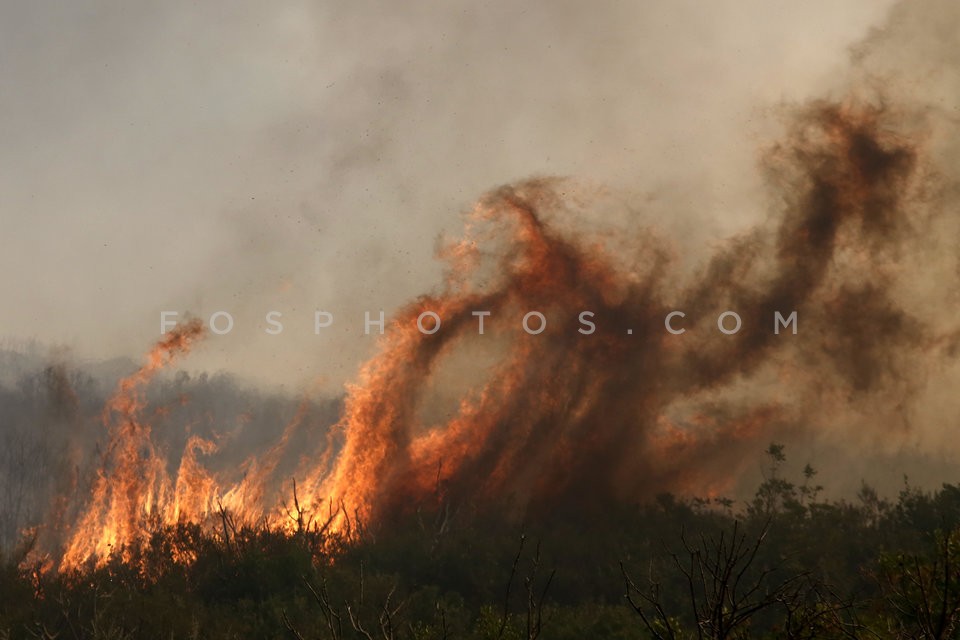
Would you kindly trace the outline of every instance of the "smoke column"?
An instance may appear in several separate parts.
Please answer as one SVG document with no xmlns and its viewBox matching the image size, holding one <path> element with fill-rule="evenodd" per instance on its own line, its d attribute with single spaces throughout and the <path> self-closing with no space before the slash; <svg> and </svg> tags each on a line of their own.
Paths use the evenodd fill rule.
<svg viewBox="0 0 960 640">
<path fill-rule="evenodd" d="M 670 276 L 671 258 L 661 243 L 639 235 L 630 249 L 634 268 L 624 272 L 600 244 L 562 234 L 546 221 L 564 211 L 564 180 L 534 180 L 498 189 L 483 199 L 471 216 L 470 227 L 486 229 L 451 250 L 449 285 L 441 294 L 420 299 L 397 315 L 380 352 L 366 367 L 348 396 L 343 424 L 346 444 L 331 474 L 315 477 L 316 496 L 337 496 L 376 522 L 438 493 L 453 502 L 513 508 L 519 513 L 563 510 L 590 514 L 611 501 L 644 500 L 661 491 L 727 486 L 745 452 L 776 432 L 800 427 L 806 408 L 822 403 L 824 381 L 846 396 L 882 396 L 882 404 L 908 402 L 914 386 L 898 380 L 909 360 L 943 339 L 925 330 L 923 320 L 895 302 L 883 277 L 866 277 L 896 253 L 927 205 L 918 189 L 923 175 L 917 139 L 897 131 L 898 115 L 879 105 L 821 102 L 799 110 L 786 140 L 769 150 L 765 166 L 780 197 L 773 224 L 738 237 L 721 249 L 684 287 Z M 445 357 L 469 340 L 482 341 L 472 310 L 491 311 L 485 323 L 504 345 L 504 357 L 462 401 L 458 415 L 444 424 L 419 424 L 418 405 Z M 519 320 L 528 309 L 543 311 L 549 322 L 542 334 L 528 335 Z M 415 321 L 424 310 L 437 312 L 445 322 L 437 334 L 421 336 Z M 716 318 L 731 309 L 744 319 L 740 332 L 726 336 L 715 327 Z M 770 381 L 778 393 L 766 398 L 738 396 L 738 387 Z M 799 335 L 774 330 L 775 311 L 786 315 L 799 312 Z M 682 336 L 667 333 L 663 318 L 674 309 L 685 311 Z M 496 260 L 493 278 L 477 287 L 470 277 L 484 260 Z M 596 333 L 583 336 L 576 315 L 583 309 L 595 313 Z M 498 247 L 481 257 L 480 247 Z"/>
</svg>

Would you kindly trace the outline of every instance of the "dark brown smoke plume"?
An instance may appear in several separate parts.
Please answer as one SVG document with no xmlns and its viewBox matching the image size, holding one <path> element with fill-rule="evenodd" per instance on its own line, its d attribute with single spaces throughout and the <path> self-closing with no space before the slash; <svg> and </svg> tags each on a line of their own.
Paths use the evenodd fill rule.
<svg viewBox="0 0 960 640">
<path fill-rule="evenodd" d="M 450 283 L 442 293 L 420 299 L 397 315 L 380 352 L 368 365 L 346 401 L 344 447 L 332 473 L 315 476 L 316 495 L 340 497 L 375 521 L 439 495 L 454 502 L 527 512 L 567 510 L 588 514 L 605 503 L 646 499 L 663 490 L 717 490 L 729 487 L 745 454 L 767 439 L 801 428 L 813 406 L 825 410 L 833 402 L 862 402 L 903 408 L 922 381 L 911 369 L 912 359 L 943 342 L 912 309 L 905 308 L 891 295 L 888 268 L 931 208 L 920 130 L 905 130 L 906 116 L 888 107 L 851 100 L 843 103 L 817 102 L 795 112 L 785 140 L 768 151 L 763 163 L 774 192 L 770 224 L 730 241 L 687 283 L 672 276 L 670 253 L 661 242 L 639 235 L 631 248 L 637 270 L 623 270 L 601 243 L 563 233 L 549 221 L 567 214 L 566 181 L 538 179 L 500 188 L 483 199 L 471 216 L 472 235 L 449 251 Z M 474 382 L 452 418 L 435 424 L 420 423 L 420 403 L 443 370 L 444 359 L 480 340 L 500 344 L 503 358 L 484 371 L 473 367 Z M 521 327 L 521 317 L 531 309 L 547 317 L 546 331 L 530 336 Z M 415 321 L 425 310 L 437 313 L 444 322 L 436 335 L 421 335 Z M 715 324 L 724 311 L 734 311 L 744 320 L 740 332 L 726 336 Z M 775 331 L 775 313 L 785 318 L 797 311 L 799 332 Z M 687 315 L 673 324 L 687 333 L 672 336 L 664 327 L 665 316 L 676 309 Z M 582 335 L 579 312 L 592 311 L 596 332 Z M 490 311 L 482 337 L 472 311 Z M 496 268 L 474 278 L 490 260 Z"/>
</svg>

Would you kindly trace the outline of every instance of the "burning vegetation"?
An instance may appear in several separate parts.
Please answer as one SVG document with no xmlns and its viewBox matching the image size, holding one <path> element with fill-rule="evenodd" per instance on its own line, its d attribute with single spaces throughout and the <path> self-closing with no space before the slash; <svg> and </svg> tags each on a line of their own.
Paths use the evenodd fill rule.
<svg viewBox="0 0 960 640">
<path fill-rule="evenodd" d="M 302 427 L 302 414 L 288 425 L 280 439 L 236 468 L 219 469 L 212 459 L 224 443 L 191 435 L 179 456 L 168 456 L 154 442 L 143 390 L 157 371 L 187 353 L 203 336 L 199 321 L 180 324 L 153 348 L 141 370 L 122 380 L 102 413 L 108 439 L 89 492 L 58 531 L 45 533 L 47 558 L 60 570 L 103 565 L 115 554 L 127 559 L 160 527 L 190 523 L 212 528 L 225 516 L 286 531 L 311 524 L 339 533 L 351 522 L 380 527 L 422 509 L 496 514 L 512 521 L 594 517 L 618 505 L 645 501 L 665 491 L 718 495 L 732 488 L 744 463 L 762 442 L 811 426 L 810 406 L 830 406 L 842 419 L 844 402 L 874 406 L 860 416 L 888 421 L 890 407 L 904 408 L 924 382 L 910 363 L 954 348 L 955 338 L 911 312 L 897 297 L 896 258 L 938 212 L 921 129 L 890 106 L 852 99 L 842 103 L 816 102 L 794 112 L 784 140 L 768 150 L 762 163 L 772 189 L 770 221 L 728 241 L 690 277 L 682 278 L 666 242 L 646 232 L 615 245 L 564 230 L 576 207 L 569 180 L 536 179 L 498 189 L 485 196 L 467 217 L 465 238 L 442 251 L 448 265 L 445 287 L 402 308 L 347 394 L 339 422 L 329 435 L 299 451 L 294 464 L 282 464 L 291 436 Z M 487 367 L 458 368 L 452 363 L 477 351 L 476 308 L 489 311 L 484 339 Z M 498 320 L 532 308 L 560 318 L 537 333 Z M 766 320 L 792 309 L 799 314 L 804 330 L 777 335 Z M 430 389 L 459 382 L 457 398 L 446 412 L 433 410 Z M 738 332 L 719 332 L 709 324 L 732 308 L 747 320 Z M 684 336 L 664 331 L 664 318 L 677 307 L 687 310 Z M 445 319 L 440 329 L 426 336 L 417 323 L 427 309 Z M 607 330 L 584 336 L 580 309 L 589 309 Z M 291 517 L 290 496 L 295 496 L 297 517 Z"/>
</svg>

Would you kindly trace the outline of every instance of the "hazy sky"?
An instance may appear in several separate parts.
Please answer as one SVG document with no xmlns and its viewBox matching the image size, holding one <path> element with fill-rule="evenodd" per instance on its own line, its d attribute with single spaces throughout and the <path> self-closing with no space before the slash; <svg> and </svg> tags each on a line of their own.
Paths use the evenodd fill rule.
<svg viewBox="0 0 960 640">
<path fill-rule="evenodd" d="M 229 370 L 260 381 L 299 386 L 320 377 L 331 390 L 350 377 L 375 341 L 361 336 L 363 310 L 387 310 L 440 283 L 440 265 L 433 257 L 440 234 L 457 235 L 462 211 L 490 187 L 534 175 L 569 175 L 611 185 L 630 194 L 661 194 L 648 216 L 696 217 L 706 236 L 722 236 L 759 215 L 754 162 L 777 103 L 813 96 L 847 64 L 847 48 L 882 21 L 891 3 L 876 0 L 797 2 L 741 1 L 403 3 L 278 1 L 148 3 L 36 0 L 0 3 L 0 336 L 71 346 L 78 358 L 140 355 L 159 334 L 159 311 L 167 309 L 204 316 L 221 309 L 232 312 L 237 324 L 232 335 L 210 339 L 188 363 L 191 367 Z M 312 311 L 319 306 L 335 313 L 335 327 L 320 337 L 312 335 Z M 263 314 L 273 309 L 283 312 L 286 329 L 281 336 L 265 336 Z"/>
</svg>

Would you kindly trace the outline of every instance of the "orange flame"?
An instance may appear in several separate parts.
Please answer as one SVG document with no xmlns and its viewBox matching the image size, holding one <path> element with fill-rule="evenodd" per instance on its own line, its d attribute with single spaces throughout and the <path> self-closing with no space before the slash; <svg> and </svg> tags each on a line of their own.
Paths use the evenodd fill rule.
<svg viewBox="0 0 960 640">
<path fill-rule="evenodd" d="M 196 505 L 198 500 L 191 493 L 208 485 L 207 481 L 184 477 L 173 484 L 167 472 L 165 458 L 160 455 L 151 441 L 150 428 L 142 419 L 145 402 L 143 394 L 145 386 L 158 371 L 183 353 L 187 353 L 204 332 L 200 321 L 195 320 L 178 326 L 146 355 L 146 363 L 135 373 L 120 381 L 117 390 L 107 403 L 103 413 L 103 420 L 110 433 L 110 439 L 95 481 L 90 502 L 72 532 L 61 561 L 62 568 L 77 568 L 93 557 L 100 565 L 115 551 L 129 558 L 129 548 L 143 542 L 145 534 L 158 523 L 176 522 L 182 515 L 182 507 L 188 504 Z M 181 469 L 186 473 L 198 473 L 199 469 L 192 461 L 192 451 L 201 444 L 193 442 L 188 447 L 190 453 Z"/>
</svg>

